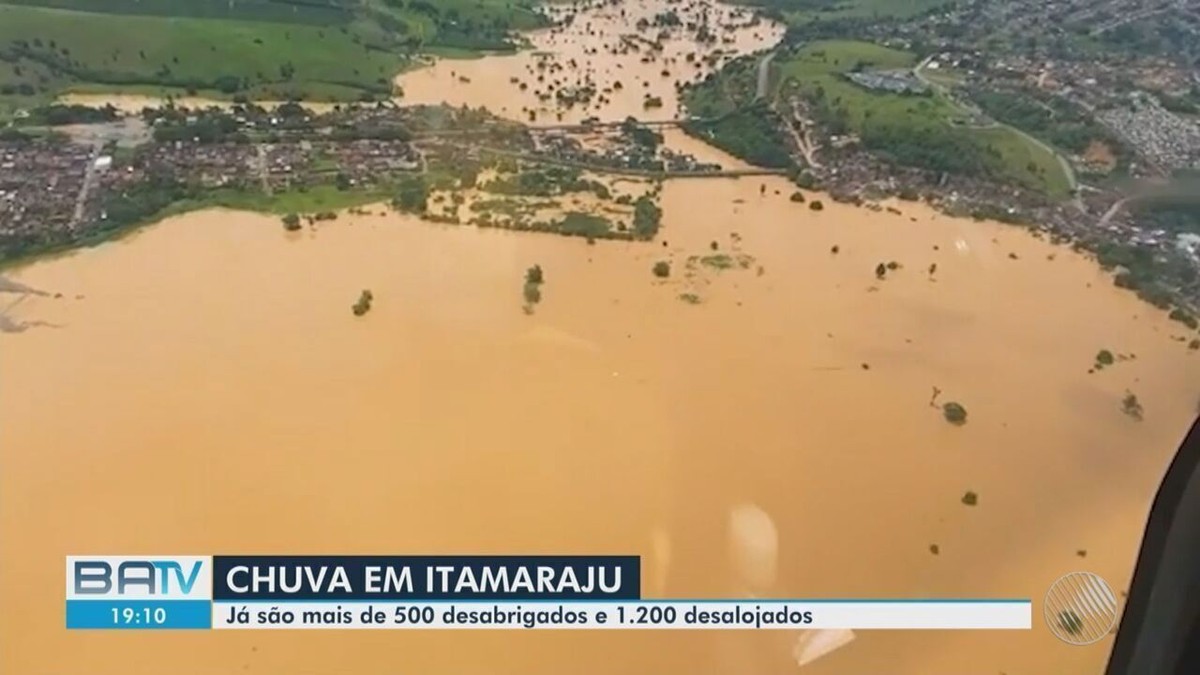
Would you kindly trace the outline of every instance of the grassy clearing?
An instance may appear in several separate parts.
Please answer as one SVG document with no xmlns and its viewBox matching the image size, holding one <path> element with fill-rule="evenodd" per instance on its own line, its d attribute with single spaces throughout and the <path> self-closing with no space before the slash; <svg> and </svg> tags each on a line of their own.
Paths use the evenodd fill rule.
<svg viewBox="0 0 1200 675">
<path fill-rule="evenodd" d="M 413 55 L 430 47 L 443 56 L 464 56 L 484 50 L 511 50 L 510 31 L 542 26 L 544 19 L 522 0 L 236 0 L 0 0 L 0 111 L 41 103 L 68 89 L 108 92 L 152 89 L 154 94 L 187 94 L 227 98 L 237 94 L 260 99 L 303 98 L 311 100 L 348 100 L 392 94 L 392 78 L 414 62 Z"/>
<path fill-rule="evenodd" d="M 267 195 L 259 192 L 217 191 L 191 208 L 217 206 L 272 214 L 307 213 L 338 210 L 390 200 L 394 191 L 387 187 L 379 187 L 372 189 L 339 190 L 331 185 L 309 187 L 305 191 L 294 190 Z"/>
<path fill-rule="evenodd" d="M 892 18 L 903 19 L 918 15 L 940 6 L 949 4 L 950 0 L 736 0 L 740 3 L 762 8 L 781 18 L 789 25 L 802 25 L 816 21 L 827 21 L 858 18 L 873 19 Z"/>
<path fill-rule="evenodd" d="M 1001 127 L 990 129 L 983 129 L 974 131 L 982 141 L 999 151 L 1003 164 L 1011 178 L 1033 189 L 1040 190 L 1052 196 L 1061 198 L 1069 195 L 1070 185 L 1060 163 L 1053 153 L 1009 128 Z"/>
<path fill-rule="evenodd" d="M 391 76 L 407 61 L 403 55 L 373 48 L 359 35 L 345 27 L 327 28 L 309 25 L 190 18 L 181 20 L 0 5 L 0 49 L 14 58 L 0 65 L 0 85 L 32 85 L 42 96 L 76 81 L 112 87 L 153 86 L 234 93 L 320 95 L 322 86 L 334 85 L 347 90 L 391 93 Z"/>
</svg>

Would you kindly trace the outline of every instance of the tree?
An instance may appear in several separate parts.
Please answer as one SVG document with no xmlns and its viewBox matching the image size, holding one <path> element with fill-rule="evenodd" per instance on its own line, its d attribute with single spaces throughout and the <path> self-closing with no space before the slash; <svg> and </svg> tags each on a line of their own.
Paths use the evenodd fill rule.
<svg viewBox="0 0 1200 675">
<path fill-rule="evenodd" d="M 964 505 L 970 506 L 974 506 L 978 504 L 978 494 L 972 491 L 966 491 L 961 500 Z"/>
<path fill-rule="evenodd" d="M 1113 355 L 1108 349 L 1102 349 L 1097 354 L 1095 358 L 1096 364 L 1099 366 L 1109 366 L 1113 364 L 1115 360 Z"/>
<path fill-rule="evenodd" d="M 965 424 L 967 417 L 967 412 L 963 406 L 956 402 L 948 402 L 943 405 L 943 414 L 945 419 L 952 424 L 959 425 Z"/>
<path fill-rule="evenodd" d="M 397 194 L 392 204 L 402 211 L 408 212 L 423 213 L 427 208 L 429 189 L 422 176 L 410 176 L 400 181 Z"/>
<path fill-rule="evenodd" d="M 352 184 L 350 177 L 343 172 L 338 172 L 335 179 L 336 188 L 340 191 L 344 191 L 349 190 Z"/>
<path fill-rule="evenodd" d="M 653 267 L 653 273 L 656 277 L 663 278 L 669 277 L 670 273 L 670 264 L 666 261 L 657 261 Z"/>
<path fill-rule="evenodd" d="M 1175 308 L 1170 312 L 1169 317 L 1170 319 L 1181 323 L 1194 330 L 1197 329 L 1200 324 L 1197 319 L 1185 310 L 1179 308 Z"/>
<path fill-rule="evenodd" d="M 282 219 L 284 226 L 287 231 L 296 231 L 301 229 L 300 217 L 294 213 L 287 213 Z"/>
<path fill-rule="evenodd" d="M 526 282 L 523 288 L 523 296 L 527 304 L 531 306 L 541 301 L 541 294 L 540 287 L 538 284 Z"/>
<path fill-rule="evenodd" d="M 1143 418 L 1143 408 L 1137 396 L 1131 392 L 1127 391 L 1125 396 L 1122 401 L 1122 409 L 1125 414 L 1136 420 L 1141 421 Z"/>
<path fill-rule="evenodd" d="M 823 208 L 823 203 L 819 200 L 814 200 L 809 204 L 809 208 L 813 211 L 822 211 L 824 207 Z"/>
<path fill-rule="evenodd" d="M 790 197 L 790 201 L 796 203 L 804 203 L 805 199 L 804 195 L 798 191 L 794 191 Z"/>
<path fill-rule="evenodd" d="M 544 274 L 540 265 L 535 265 L 527 269 L 525 277 L 526 284 L 531 284 L 538 285 L 544 283 Z"/>
<path fill-rule="evenodd" d="M 368 312 L 371 308 L 373 297 L 371 290 L 363 290 L 360 294 L 358 301 L 352 306 L 352 311 L 355 316 L 361 316 Z"/>
</svg>

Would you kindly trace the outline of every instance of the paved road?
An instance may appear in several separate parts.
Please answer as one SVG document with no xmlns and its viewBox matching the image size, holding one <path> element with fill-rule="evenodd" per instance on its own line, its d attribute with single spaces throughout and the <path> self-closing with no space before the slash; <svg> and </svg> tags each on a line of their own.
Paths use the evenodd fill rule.
<svg viewBox="0 0 1200 675">
<path fill-rule="evenodd" d="M 770 63 L 776 55 L 776 51 L 771 51 L 758 63 L 756 96 L 756 100 L 761 100 L 767 96 L 769 83 L 769 73 Z"/>
<path fill-rule="evenodd" d="M 95 175 L 97 171 L 97 160 L 103 147 L 103 141 L 94 141 L 82 184 L 76 199 L 75 206 L 69 228 L 74 229 L 82 221 L 88 197 L 95 180 Z"/>
</svg>

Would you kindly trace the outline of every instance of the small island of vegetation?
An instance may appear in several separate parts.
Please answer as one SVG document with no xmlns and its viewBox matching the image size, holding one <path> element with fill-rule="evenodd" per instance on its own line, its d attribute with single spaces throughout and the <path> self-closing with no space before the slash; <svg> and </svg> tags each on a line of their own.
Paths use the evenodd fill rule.
<svg viewBox="0 0 1200 675">
<path fill-rule="evenodd" d="M 373 300 L 373 293 L 369 290 L 363 290 L 360 294 L 359 298 L 352 306 L 352 311 L 355 316 L 363 316 L 371 309 Z"/>
</svg>

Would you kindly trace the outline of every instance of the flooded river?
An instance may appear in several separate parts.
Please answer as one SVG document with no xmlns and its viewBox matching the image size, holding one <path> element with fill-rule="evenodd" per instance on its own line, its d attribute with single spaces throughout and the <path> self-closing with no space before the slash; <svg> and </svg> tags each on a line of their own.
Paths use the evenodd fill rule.
<svg viewBox="0 0 1200 675">
<path fill-rule="evenodd" d="M 1176 339 L 1182 327 L 1121 290 L 1091 261 L 1011 227 L 951 219 L 914 204 L 895 203 L 898 214 L 830 204 L 820 213 L 788 200 L 793 188 L 780 178 L 669 181 L 663 189 L 664 229 L 651 245 L 426 224 L 382 209 L 286 234 L 277 218 L 219 210 L 180 216 L 114 243 L 30 264 L 6 275 L 45 294 L 28 296 L 8 314 L 37 327 L 0 336 L 0 598 L 0 672 L 27 675 L 207 675 L 239 672 L 285 675 L 432 673 L 792 673 L 795 635 L 685 632 L 69 633 L 63 629 L 62 560 L 75 553 L 635 553 L 646 557 L 647 593 L 676 597 L 964 597 L 1029 597 L 1035 601 L 1035 631 L 989 633 L 869 633 L 801 671 L 815 675 L 937 675 L 1099 673 L 1112 641 L 1074 648 L 1056 641 L 1041 623 L 1040 598 L 1059 575 L 1086 568 L 1125 588 L 1152 494 L 1200 399 L 1200 359 Z M 774 524 L 778 557 L 760 566 L 730 546 L 730 521 L 749 506 Z M 531 315 L 521 311 L 521 276 L 535 263 L 546 272 L 542 300 Z M 521 56 L 469 61 L 502 85 L 525 71 Z M 953 427 L 930 402 L 935 388 L 970 411 L 967 425 Z M 718 270 L 692 258 L 713 254 L 712 245 L 746 266 Z M 372 312 L 355 319 L 349 307 L 364 287 L 375 294 Z M 1135 392 L 1145 409 L 1142 422 L 1122 413 L 1125 391 Z M 1088 372 L 1101 348 L 1128 357 L 1099 372 Z M 666 281 L 650 273 L 659 259 L 673 265 Z M 878 281 L 874 267 L 890 260 L 900 265 Z M 968 489 L 979 494 L 976 507 L 960 502 Z"/>
</svg>

